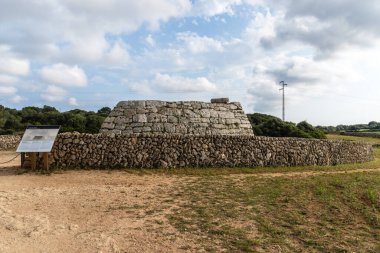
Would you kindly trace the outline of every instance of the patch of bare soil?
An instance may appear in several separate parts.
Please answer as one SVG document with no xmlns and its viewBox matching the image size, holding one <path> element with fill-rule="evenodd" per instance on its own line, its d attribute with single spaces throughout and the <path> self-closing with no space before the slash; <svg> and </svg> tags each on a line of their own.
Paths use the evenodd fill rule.
<svg viewBox="0 0 380 253">
<path fill-rule="evenodd" d="M 175 194 L 175 186 L 181 183 L 180 179 L 176 177 L 153 175 L 147 175 L 141 176 L 121 171 L 70 171 L 59 173 L 55 173 L 49 176 L 32 174 L 31 173 L 18 175 L 20 171 L 16 168 L 21 163 L 18 159 L 9 166 L 1 165 L 0 171 L 0 252 L 139 252 L 170 252 L 203 251 L 202 247 L 197 244 L 197 239 L 187 235 L 183 235 L 170 225 L 166 217 L 177 205 L 172 196 Z M 16 153 L 8 152 L 0 152 L 0 162 L 10 160 Z"/>
<path fill-rule="evenodd" d="M 380 168 L 377 168 L 373 169 L 356 169 L 352 170 L 332 171 L 313 171 L 291 172 L 278 172 L 268 173 L 246 174 L 232 174 L 225 177 L 228 177 L 238 181 L 247 177 L 269 178 L 284 177 L 307 177 L 323 175 L 340 174 L 347 174 L 365 172 L 380 172 Z"/>
<path fill-rule="evenodd" d="M 18 154 L 13 151 L 0 151 L 0 171 L 1 175 L 9 175 L 14 174 L 19 171 L 20 171 L 19 168 L 21 163 L 21 159 L 19 154 Z"/>
</svg>

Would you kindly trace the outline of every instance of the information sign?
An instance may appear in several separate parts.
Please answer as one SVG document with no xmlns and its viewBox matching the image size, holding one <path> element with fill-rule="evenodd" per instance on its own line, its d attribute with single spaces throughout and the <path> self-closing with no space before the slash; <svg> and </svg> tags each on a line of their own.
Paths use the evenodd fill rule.
<svg viewBox="0 0 380 253">
<path fill-rule="evenodd" d="M 52 148 L 57 135 L 59 131 L 60 126 L 56 125 L 43 125 L 39 126 L 28 126 L 16 151 L 17 152 L 50 152 Z"/>
</svg>

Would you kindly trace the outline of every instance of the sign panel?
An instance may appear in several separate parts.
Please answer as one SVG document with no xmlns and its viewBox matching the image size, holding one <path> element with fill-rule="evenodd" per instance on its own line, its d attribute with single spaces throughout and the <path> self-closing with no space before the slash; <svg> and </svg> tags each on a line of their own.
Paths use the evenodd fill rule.
<svg viewBox="0 0 380 253">
<path fill-rule="evenodd" d="M 16 151 L 17 152 L 50 152 L 52 148 L 57 135 L 59 131 L 60 126 L 55 125 L 41 126 L 28 126 Z"/>
</svg>

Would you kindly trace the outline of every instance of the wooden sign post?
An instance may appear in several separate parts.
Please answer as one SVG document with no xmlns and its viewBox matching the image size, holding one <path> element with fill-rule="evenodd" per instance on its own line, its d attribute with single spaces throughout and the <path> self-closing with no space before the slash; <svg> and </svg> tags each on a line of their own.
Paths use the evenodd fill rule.
<svg viewBox="0 0 380 253">
<path fill-rule="evenodd" d="M 30 154 L 31 166 L 32 170 L 36 170 L 37 166 L 37 156 L 36 152 L 31 152 Z"/>
<path fill-rule="evenodd" d="M 49 169 L 49 163 L 48 159 L 49 157 L 49 153 L 45 152 L 43 154 L 43 167 L 45 171 L 48 171 Z"/>
</svg>

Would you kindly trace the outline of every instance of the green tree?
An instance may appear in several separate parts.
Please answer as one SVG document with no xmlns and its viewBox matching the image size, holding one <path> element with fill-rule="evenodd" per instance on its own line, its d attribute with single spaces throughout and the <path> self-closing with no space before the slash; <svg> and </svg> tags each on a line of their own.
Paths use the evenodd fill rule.
<svg viewBox="0 0 380 253">
<path fill-rule="evenodd" d="M 375 121 L 372 121 L 368 123 L 368 128 L 372 130 L 380 129 L 380 123 Z"/>
<path fill-rule="evenodd" d="M 111 110 L 112 109 L 108 107 L 104 107 L 100 109 L 97 111 L 97 114 L 100 116 L 106 117 L 110 114 Z"/>
<path fill-rule="evenodd" d="M 100 129 L 101 125 L 104 120 L 104 117 L 95 114 L 91 114 L 87 116 L 86 121 L 86 132 L 91 133 L 98 133 Z"/>
<path fill-rule="evenodd" d="M 298 129 L 306 133 L 312 137 L 313 138 L 321 139 L 325 139 L 326 137 L 324 132 L 323 131 L 313 127 L 313 126 L 305 121 L 303 121 L 299 123 L 298 122 L 297 127 Z"/>
<path fill-rule="evenodd" d="M 3 128 L 6 130 L 11 130 L 13 132 L 21 131 L 23 127 L 23 126 L 20 122 L 19 118 L 18 118 L 15 116 L 11 116 L 6 120 Z"/>
<path fill-rule="evenodd" d="M 64 113 L 65 120 L 64 124 L 61 127 L 62 132 L 71 132 L 75 131 L 80 132 L 85 132 L 86 127 L 85 126 L 86 122 L 86 118 L 84 114 L 72 112 L 73 111 L 69 111 Z"/>
<path fill-rule="evenodd" d="M 252 114 L 247 114 L 248 118 L 251 123 L 254 133 L 259 136 L 286 137 L 312 138 L 325 138 L 325 135 L 323 131 L 315 128 L 311 125 L 305 121 L 301 122 L 297 125 L 291 122 L 285 122 L 278 118 L 270 115 L 263 114 L 257 113 Z"/>
</svg>

